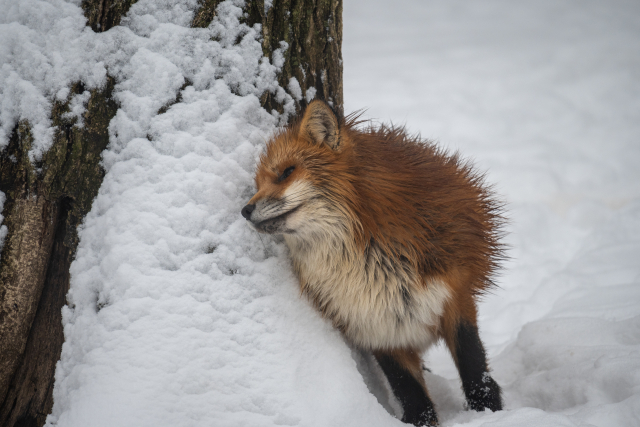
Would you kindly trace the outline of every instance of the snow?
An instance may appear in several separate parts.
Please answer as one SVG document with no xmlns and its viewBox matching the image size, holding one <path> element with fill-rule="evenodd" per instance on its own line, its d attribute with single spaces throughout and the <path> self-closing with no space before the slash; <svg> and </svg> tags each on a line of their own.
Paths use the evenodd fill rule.
<svg viewBox="0 0 640 427">
<path fill-rule="evenodd" d="M 315 87 L 308 87 L 305 93 L 305 99 L 309 104 L 315 98 L 317 91 Z"/>
<path fill-rule="evenodd" d="M 289 93 L 291 93 L 293 98 L 299 101 L 302 99 L 302 90 L 299 83 L 295 77 L 291 77 L 288 84 Z"/>
<path fill-rule="evenodd" d="M 47 419 L 47 426 L 390 426 L 403 424 L 390 414 L 398 411 L 397 402 L 389 401 L 380 370 L 369 357 L 351 348 L 300 296 L 282 241 L 254 233 L 238 213 L 253 192 L 254 162 L 274 127 L 293 111 L 294 100 L 304 96 L 297 80 L 280 88 L 274 76 L 283 63 L 284 41 L 272 64 L 262 59 L 258 30 L 240 23 L 240 1 L 225 1 L 208 29 L 188 29 L 197 0 L 141 0 L 134 3 L 122 26 L 96 35 L 86 27 L 78 1 L 3 0 L 0 6 L 0 150 L 18 120 L 30 120 L 36 138 L 30 158 L 38 160 L 50 145 L 53 132 L 48 114 L 54 100 L 67 100 L 71 82 L 82 81 L 88 91 L 104 84 L 107 71 L 117 79 L 114 95 L 121 106 L 110 125 L 110 147 L 102 154 L 107 175 L 80 232 L 64 323 L 66 344 L 56 371 L 53 413 Z M 495 413 L 464 412 L 460 384 L 449 355 L 442 347 L 431 349 L 424 374 L 443 426 L 631 426 L 640 424 L 640 28 L 637 2 L 382 1 L 345 2 L 343 59 L 346 112 L 369 106 L 366 117 L 406 124 L 411 130 L 472 158 L 508 203 L 510 260 L 498 281 L 500 287 L 480 304 L 480 326 L 495 378 L 503 387 L 506 410 Z M 259 108 L 259 96 L 267 90 L 286 103 L 285 117 Z M 87 94 L 74 95 L 70 114 L 81 117 Z M 308 102 L 316 89 L 305 91 Z"/>
<path fill-rule="evenodd" d="M 102 54 L 96 44 L 98 39 L 85 24 L 81 8 L 61 0 L 42 1 L 32 0 L 15 1 L 1 0 L 0 5 L 0 45 L 0 87 L 0 151 L 6 146 L 15 124 L 20 120 L 29 120 L 35 141 L 29 152 L 31 162 L 39 160 L 52 144 L 53 130 L 51 126 L 50 113 L 54 100 L 65 100 L 68 95 L 68 86 L 81 79 L 89 89 L 104 85 L 106 74 L 104 64 L 94 59 Z"/>
<path fill-rule="evenodd" d="M 2 250 L 4 245 L 5 239 L 8 233 L 8 229 L 6 225 L 2 225 L 3 220 L 4 222 L 4 217 L 2 213 L 6 199 L 6 195 L 1 191 L 0 192 L 0 255 L 1 257 Z"/>
<path fill-rule="evenodd" d="M 264 11 L 265 15 L 266 15 L 272 6 L 272 4 L 273 0 L 264 0 Z"/>
</svg>

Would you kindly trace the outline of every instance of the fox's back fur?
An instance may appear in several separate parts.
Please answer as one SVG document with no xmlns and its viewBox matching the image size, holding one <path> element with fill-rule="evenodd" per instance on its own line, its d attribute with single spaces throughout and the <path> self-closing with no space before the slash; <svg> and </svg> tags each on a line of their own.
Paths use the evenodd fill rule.
<svg viewBox="0 0 640 427">
<path fill-rule="evenodd" d="M 351 342 L 364 349 L 387 352 L 402 349 L 421 352 L 438 338 L 444 338 L 451 347 L 457 342 L 457 326 L 463 321 L 476 326 L 476 297 L 491 288 L 493 276 L 503 255 L 500 241 L 502 221 L 501 207 L 479 173 L 456 154 L 450 155 L 432 143 L 407 134 L 403 128 L 384 126 L 363 126 L 356 114 L 341 121 L 322 103 L 314 101 L 300 121 L 276 134 L 269 143 L 261 159 L 256 176 L 258 191 L 243 212 L 260 231 L 284 234 L 302 290 L 322 314 L 333 322 Z"/>
</svg>

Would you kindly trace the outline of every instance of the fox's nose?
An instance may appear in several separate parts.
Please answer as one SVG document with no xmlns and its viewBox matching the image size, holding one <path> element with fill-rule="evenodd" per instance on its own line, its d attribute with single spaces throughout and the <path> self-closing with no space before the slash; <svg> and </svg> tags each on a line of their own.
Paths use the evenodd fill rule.
<svg viewBox="0 0 640 427">
<path fill-rule="evenodd" d="M 241 211 L 241 213 L 244 218 L 248 220 L 250 220 L 252 212 L 255 210 L 256 205 L 254 204 L 247 204 Z"/>
</svg>

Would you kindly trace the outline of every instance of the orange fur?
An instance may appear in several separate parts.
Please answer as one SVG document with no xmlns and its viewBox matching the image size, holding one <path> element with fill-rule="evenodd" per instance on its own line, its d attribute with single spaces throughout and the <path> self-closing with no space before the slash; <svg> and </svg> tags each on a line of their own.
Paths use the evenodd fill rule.
<svg viewBox="0 0 640 427">
<path fill-rule="evenodd" d="M 303 130 L 305 126 L 304 118 L 290 127 L 282 129 L 273 137 L 261 159 L 255 182 L 260 191 L 251 199 L 250 204 L 265 194 L 277 198 L 283 190 L 282 185 L 274 184 L 273 180 L 289 165 L 300 165 L 294 174 L 302 174 L 323 191 L 324 195 L 342 207 L 351 220 L 353 237 L 363 252 L 373 238 L 393 259 L 406 258 L 426 276 L 446 277 L 445 282 L 456 292 L 468 292 L 475 296 L 489 290 L 493 285 L 492 278 L 503 258 L 503 246 L 499 243 L 503 223 L 502 204 L 496 201 L 490 187 L 484 184 L 484 176 L 474 170 L 470 163 L 461 159 L 457 152 L 451 156 L 431 142 L 407 134 L 404 128 L 383 125 L 379 127 L 360 127 L 359 115 L 351 115 L 340 127 L 340 149 L 336 152 L 327 146 L 315 143 Z M 453 275 L 464 275 L 464 286 L 456 285 Z"/>
<path fill-rule="evenodd" d="M 323 316 L 327 317 L 353 344 L 373 351 L 389 371 L 402 370 L 410 373 L 424 390 L 424 400 L 428 397 L 421 370 L 420 353 L 440 337 L 445 340 L 461 373 L 467 396 L 474 409 L 486 404 L 494 410 L 501 408 L 499 387 L 491 385 L 493 395 L 486 400 L 474 401 L 479 379 L 487 369 L 484 351 L 477 334 L 476 298 L 493 287 L 492 278 L 504 256 L 500 240 L 503 225 L 502 208 L 480 174 L 457 154 L 450 155 L 433 143 L 407 134 L 403 127 L 364 125 L 356 114 L 341 120 L 322 102 L 314 100 L 296 123 L 277 132 L 267 145 L 256 173 L 256 192 L 242 213 L 259 231 L 284 234 L 302 290 Z M 396 387 L 404 387 L 404 377 L 398 374 Z M 423 407 L 421 416 L 431 412 Z"/>
</svg>

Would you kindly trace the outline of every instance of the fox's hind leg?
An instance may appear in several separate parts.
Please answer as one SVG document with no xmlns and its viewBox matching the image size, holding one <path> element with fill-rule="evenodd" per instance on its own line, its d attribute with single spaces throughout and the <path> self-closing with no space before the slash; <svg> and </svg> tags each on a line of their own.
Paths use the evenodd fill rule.
<svg viewBox="0 0 640 427">
<path fill-rule="evenodd" d="M 469 408 L 478 411 L 483 411 L 486 407 L 493 411 L 502 410 L 503 406 L 500 387 L 490 375 L 486 358 L 485 350 L 479 336 L 476 320 L 476 310 L 475 303 L 469 298 L 464 305 L 459 302 L 457 307 L 463 309 L 457 313 L 451 313 L 443 319 L 443 336 L 453 357 L 460 375 L 464 392 Z"/>
<path fill-rule="evenodd" d="M 428 395 L 422 374 L 422 364 L 419 353 L 411 349 L 398 349 L 389 351 L 374 351 L 374 356 L 388 379 L 394 394 L 402 405 L 404 413 L 402 421 L 418 426 L 437 425 L 438 419 L 432 403 Z"/>
</svg>

